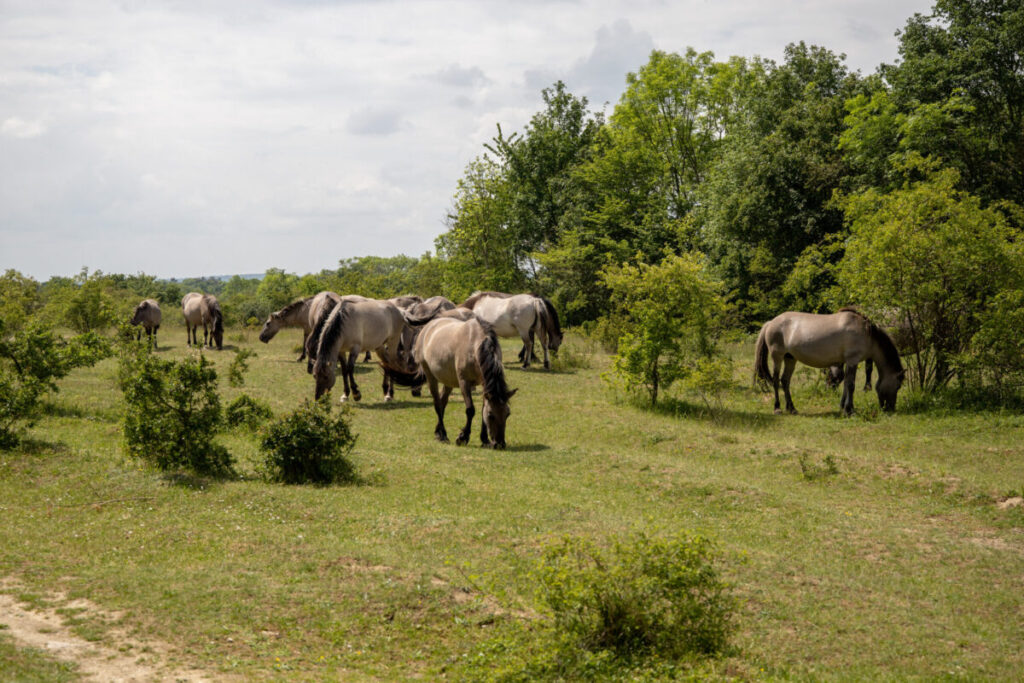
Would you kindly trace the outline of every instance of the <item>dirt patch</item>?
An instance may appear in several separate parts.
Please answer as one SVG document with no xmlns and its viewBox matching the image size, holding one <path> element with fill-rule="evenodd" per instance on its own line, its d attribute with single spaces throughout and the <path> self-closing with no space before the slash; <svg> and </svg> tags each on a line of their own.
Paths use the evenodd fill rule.
<svg viewBox="0 0 1024 683">
<path fill-rule="evenodd" d="M 46 595 L 48 604 L 59 606 L 39 609 L 30 608 L 17 600 L 7 592 L 23 590 L 18 582 L 3 578 L 0 582 L 0 623 L 5 627 L 1 632 L 12 638 L 18 646 L 39 649 L 55 659 L 75 664 L 82 675 L 91 680 L 115 682 L 152 681 L 172 680 L 198 683 L 212 680 L 212 677 L 198 670 L 172 667 L 169 662 L 176 658 L 171 647 L 163 643 L 138 641 L 115 627 L 106 630 L 104 641 L 117 643 L 116 649 L 98 642 L 90 642 L 75 634 L 66 624 L 58 609 L 65 613 L 73 613 L 76 619 L 86 618 L 107 623 L 119 620 L 119 614 L 104 611 L 86 600 L 69 601 L 61 594 Z"/>
<path fill-rule="evenodd" d="M 1013 508 L 1018 508 L 1024 506 L 1024 497 L 1014 496 L 1016 497 L 1009 497 L 997 503 L 997 507 L 1002 510 L 1005 510 Z"/>
</svg>

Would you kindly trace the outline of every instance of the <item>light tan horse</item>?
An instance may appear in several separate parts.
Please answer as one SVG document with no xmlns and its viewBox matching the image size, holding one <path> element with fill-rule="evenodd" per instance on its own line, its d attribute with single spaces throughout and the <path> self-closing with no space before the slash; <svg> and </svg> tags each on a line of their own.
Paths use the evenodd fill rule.
<svg viewBox="0 0 1024 683">
<path fill-rule="evenodd" d="M 217 350 L 222 349 L 223 335 L 223 316 L 216 297 L 212 295 L 205 295 L 195 292 L 190 292 L 183 297 L 182 302 L 183 314 L 186 322 L 187 342 L 188 346 L 199 346 L 197 335 L 198 326 L 202 325 L 204 329 L 204 345 L 208 345 L 212 348 L 215 342 Z"/>
<path fill-rule="evenodd" d="M 156 335 L 161 323 L 162 315 L 159 303 L 153 299 L 145 299 L 135 307 L 130 323 L 131 325 L 136 326 L 140 325 L 143 327 L 137 331 L 137 340 L 141 339 L 143 329 L 151 340 L 153 348 L 157 348 L 157 342 Z"/>
<path fill-rule="evenodd" d="M 394 305 L 386 301 L 349 301 L 343 300 L 336 304 L 323 322 L 316 344 L 315 361 L 312 370 L 315 380 L 315 398 L 319 398 L 333 387 L 336 381 L 336 367 L 340 362 L 345 390 L 340 401 L 346 401 L 350 392 L 356 402 L 362 398 L 354 377 L 355 360 L 361 350 L 373 350 L 386 366 L 401 367 L 399 355 L 400 340 L 405 324 L 402 314 Z M 393 399 L 393 385 L 385 381 L 385 401 Z"/>
<path fill-rule="evenodd" d="M 479 385 L 483 391 L 483 413 L 480 432 L 481 444 L 485 447 L 506 448 L 506 425 L 510 412 L 509 401 L 516 391 L 508 389 L 503 370 L 500 345 L 494 328 L 466 309 L 456 309 L 442 313 L 425 325 L 417 336 L 413 351 L 414 360 L 426 378 L 430 388 L 438 421 L 435 430 L 435 439 L 446 443 L 448 439 L 444 423 L 444 414 L 452 390 L 456 387 L 460 388 L 466 408 L 466 423 L 456 440 L 458 446 L 469 442 L 475 409 L 472 398 L 472 387 Z"/>
<path fill-rule="evenodd" d="M 302 352 L 297 361 L 301 361 L 307 357 L 307 345 L 309 337 L 328 302 L 332 302 L 331 307 L 343 298 L 347 300 L 368 300 L 363 297 L 352 295 L 341 297 L 335 293 L 324 290 L 313 296 L 307 297 L 291 303 L 281 309 L 270 314 L 264 324 L 259 337 L 261 342 L 268 343 L 281 329 L 286 327 L 299 328 L 303 329 L 303 339 Z"/>
<path fill-rule="evenodd" d="M 785 394 L 786 411 L 796 413 L 790 393 L 790 380 L 797 361 L 816 368 L 826 368 L 835 364 L 843 364 L 845 368 L 845 381 L 840 407 L 847 415 L 852 414 L 857 363 L 870 358 L 879 369 L 879 378 L 876 389 L 881 407 L 887 412 L 894 410 L 897 394 L 905 375 L 897 349 L 887 334 L 861 314 L 853 310 L 843 309 L 836 313 L 823 315 L 791 311 L 781 314 L 763 325 L 757 339 L 755 354 L 755 378 L 773 385 L 775 394 L 775 413 L 781 412 L 778 392 L 780 380 Z M 774 372 L 769 369 L 768 360 L 770 356 L 774 365 Z"/>
<path fill-rule="evenodd" d="M 498 292 L 484 291 L 475 293 L 458 306 L 471 310 L 487 323 L 493 326 L 498 336 L 509 338 L 519 337 L 524 344 L 520 356 L 524 368 L 528 368 L 534 356 L 533 348 L 535 335 L 540 339 L 544 355 L 543 362 L 545 368 L 550 368 L 549 353 L 555 357 L 563 338 L 557 313 L 550 301 L 543 297 L 527 294 L 509 294 Z"/>
</svg>

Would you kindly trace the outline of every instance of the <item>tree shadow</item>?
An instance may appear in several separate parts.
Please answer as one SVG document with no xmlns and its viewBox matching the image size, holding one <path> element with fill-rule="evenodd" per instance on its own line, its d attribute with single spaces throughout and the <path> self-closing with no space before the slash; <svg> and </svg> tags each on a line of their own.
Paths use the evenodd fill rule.
<svg viewBox="0 0 1024 683">
<path fill-rule="evenodd" d="M 27 455 L 39 456 L 40 455 L 58 455 L 70 453 L 71 449 L 68 445 L 62 442 L 55 442 L 29 437 L 23 437 L 19 439 L 16 448 Z"/>
</svg>

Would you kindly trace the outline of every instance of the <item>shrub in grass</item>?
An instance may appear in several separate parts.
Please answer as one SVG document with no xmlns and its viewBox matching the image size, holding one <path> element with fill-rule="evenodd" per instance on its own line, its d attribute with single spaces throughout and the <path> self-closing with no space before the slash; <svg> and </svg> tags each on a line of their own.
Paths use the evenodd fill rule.
<svg viewBox="0 0 1024 683">
<path fill-rule="evenodd" d="M 352 434 L 343 413 L 332 415 L 329 401 L 311 402 L 307 400 L 302 406 L 291 414 L 271 424 L 265 429 L 260 448 L 264 456 L 263 470 L 270 480 L 292 484 L 311 483 L 318 484 L 354 482 L 356 476 L 354 467 L 348 457 L 356 441 L 356 436 Z"/>
<path fill-rule="evenodd" d="M 265 403 L 253 398 L 246 394 L 241 394 L 225 408 L 226 423 L 233 427 L 244 426 L 250 429 L 256 429 L 273 417 L 272 409 Z"/>
<path fill-rule="evenodd" d="M 567 538 L 546 548 L 536 571 L 542 602 L 553 618 L 554 629 L 569 648 L 580 648 L 591 653 L 603 652 L 627 659 L 637 656 L 650 656 L 664 660 L 713 655 L 723 652 L 734 629 L 735 602 L 714 566 L 709 542 L 701 537 L 679 535 L 662 539 L 641 533 L 624 540 L 617 540 L 606 551 L 583 539 Z"/>
<path fill-rule="evenodd" d="M 232 458 L 224 447 L 214 442 L 214 438 L 223 423 L 223 415 L 217 391 L 217 375 L 211 364 L 202 354 L 178 362 L 157 358 L 146 345 L 128 341 L 121 349 L 120 381 L 126 404 L 123 429 L 127 454 L 153 463 L 162 470 L 185 468 L 198 474 L 224 476 L 232 473 Z"/>
</svg>

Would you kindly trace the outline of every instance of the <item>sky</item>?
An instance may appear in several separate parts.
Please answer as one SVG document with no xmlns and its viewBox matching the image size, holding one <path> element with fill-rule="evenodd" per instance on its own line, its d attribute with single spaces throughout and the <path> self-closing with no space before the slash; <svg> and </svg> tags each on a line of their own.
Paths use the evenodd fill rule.
<svg viewBox="0 0 1024 683">
<path fill-rule="evenodd" d="M 802 40 L 847 55 L 847 66 L 866 75 L 898 59 L 896 32 L 914 12 L 929 13 L 932 0 L 587 0 L 498 2 L 490 0 L 209 0 L 48 2 L 0 0 L 0 270 L 12 268 L 39 280 L 76 274 L 84 267 L 111 273 L 144 273 L 162 278 L 263 272 L 272 267 L 300 274 L 336 267 L 341 259 L 363 256 L 421 255 L 435 246 L 462 172 L 498 131 L 519 131 L 543 105 L 540 91 L 560 78 L 574 95 L 587 97 L 592 109 L 611 113 L 628 75 L 644 65 L 652 51 L 711 51 L 722 61 L 733 55 L 781 60 L 786 44 Z"/>
</svg>

